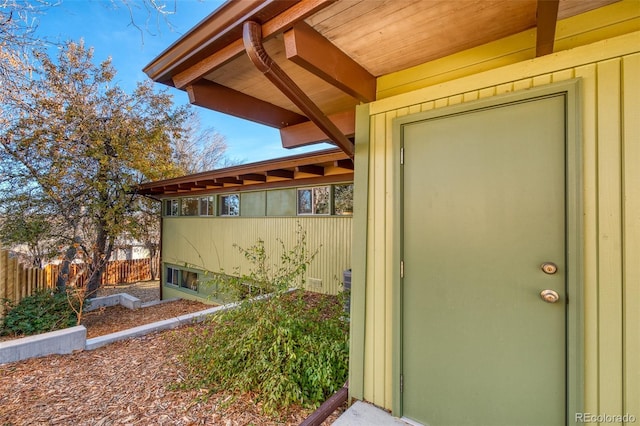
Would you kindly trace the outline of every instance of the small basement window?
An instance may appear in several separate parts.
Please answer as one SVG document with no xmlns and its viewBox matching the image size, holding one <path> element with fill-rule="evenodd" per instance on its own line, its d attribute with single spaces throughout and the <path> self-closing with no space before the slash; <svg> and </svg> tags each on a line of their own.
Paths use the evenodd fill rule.
<svg viewBox="0 0 640 426">
<path fill-rule="evenodd" d="M 173 285 L 178 286 L 180 282 L 180 270 L 172 267 L 167 267 L 166 270 L 166 283 L 169 284 Z"/>
<path fill-rule="evenodd" d="M 181 281 L 180 286 L 194 291 L 198 291 L 198 274 L 195 272 L 182 270 L 181 273 Z"/>
</svg>

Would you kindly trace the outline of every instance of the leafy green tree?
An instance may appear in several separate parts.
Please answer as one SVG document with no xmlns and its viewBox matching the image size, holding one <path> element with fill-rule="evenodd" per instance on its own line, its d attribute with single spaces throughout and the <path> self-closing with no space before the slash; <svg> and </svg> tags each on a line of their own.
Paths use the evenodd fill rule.
<svg viewBox="0 0 640 426">
<path fill-rule="evenodd" d="M 187 108 L 175 108 L 169 95 L 155 92 L 149 83 L 140 83 L 132 94 L 126 93 L 113 82 L 116 74 L 109 58 L 98 65 L 93 64 L 93 52 L 81 43 L 68 42 L 59 52 L 58 57 L 54 60 L 41 51 L 36 53 L 38 63 L 28 84 L 20 88 L 20 102 L 12 102 L 10 97 L 4 98 L 12 112 L 10 119 L 5 121 L 6 127 L 0 128 L 0 201 L 21 198 L 40 205 L 55 225 L 47 237 L 58 244 L 62 252 L 73 246 L 86 266 L 89 277 L 87 295 L 92 295 L 99 286 L 104 267 L 114 248 L 116 238 L 121 235 L 134 235 L 137 224 L 134 213 L 137 205 L 136 186 L 144 181 L 175 176 L 179 171 L 172 162 L 171 141 L 182 137 L 184 123 L 190 114 Z"/>
</svg>

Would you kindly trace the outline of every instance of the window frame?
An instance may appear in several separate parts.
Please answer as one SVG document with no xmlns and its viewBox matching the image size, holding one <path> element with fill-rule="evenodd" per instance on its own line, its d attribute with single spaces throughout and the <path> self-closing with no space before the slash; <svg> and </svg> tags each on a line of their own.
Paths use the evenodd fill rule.
<svg viewBox="0 0 640 426">
<path fill-rule="evenodd" d="M 233 194 L 223 194 L 219 196 L 220 204 L 219 217 L 239 217 L 241 209 L 240 202 L 240 196 L 237 192 Z M 225 209 L 225 200 L 234 197 L 237 201 L 237 212 L 234 214 L 232 214 L 230 209 L 228 210 Z"/>
<path fill-rule="evenodd" d="M 301 187 L 296 189 L 296 216 L 332 216 L 332 185 L 319 185 L 321 186 Z M 317 207 L 318 207 L 316 199 L 317 197 L 316 193 L 321 189 L 326 191 L 326 204 L 327 202 L 326 212 L 318 213 Z M 301 212 L 301 198 L 300 194 L 308 191 L 310 194 L 310 211 L 305 210 Z"/>
</svg>

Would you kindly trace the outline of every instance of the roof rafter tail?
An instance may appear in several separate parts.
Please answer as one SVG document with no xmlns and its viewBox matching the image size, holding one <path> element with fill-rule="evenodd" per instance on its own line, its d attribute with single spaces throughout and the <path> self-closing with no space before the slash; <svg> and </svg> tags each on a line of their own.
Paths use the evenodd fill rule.
<svg viewBox="0 0 640 426">
<path fill-rule="evenodd" d="M 284 94 L 324 132 L 329 138 L 333 142 L 352 158 L 354 154 L 354 145 L 324 114 L 320 109 L 270 57 L 264 48 L 262 43 L 261 26 L 255 22 L 249 21 L 244 23 L 243 32 L 243 38 L 248 55 L 251 60 L 258 69 Z"/>
</svg>

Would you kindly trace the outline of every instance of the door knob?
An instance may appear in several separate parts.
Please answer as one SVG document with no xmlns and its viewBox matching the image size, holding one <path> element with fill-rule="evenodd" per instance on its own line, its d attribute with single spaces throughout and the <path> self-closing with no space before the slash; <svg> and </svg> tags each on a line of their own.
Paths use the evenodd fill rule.
<svg viewBox="0 0 640 426">
<path fill-rule="evenodd" d="M 547 274 L 552 275 L 556 273 L 558 268 L 556 264 L 552 262 L 546 262 L 541 265 L 541 270 Z"/>
<path fill-rule="evenodd" d="M 549 289 L 544 289 L 540 294 L 540 296 L 545 302 L 550 303 L 555 303 L 559 300 L 559 296 L 557 292 L 553 290 Z"/>
</svg>

